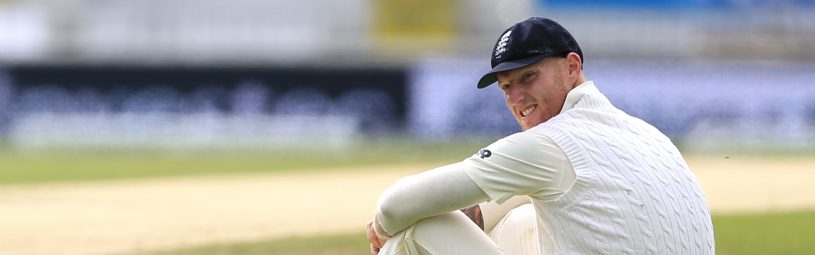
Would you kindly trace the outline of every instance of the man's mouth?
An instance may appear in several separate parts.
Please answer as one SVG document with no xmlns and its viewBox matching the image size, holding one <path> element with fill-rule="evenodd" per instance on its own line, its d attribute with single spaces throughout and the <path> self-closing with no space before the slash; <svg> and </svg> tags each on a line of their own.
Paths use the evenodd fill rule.
<svg viewBox="0 0 815 255">
<path fill-rule="evenodd" d="M 520 112 L 521 116 L 524 117 L 528 116 L 531 113 L 535 110 L 537 105 L 533 105 Z"/>
</svg>

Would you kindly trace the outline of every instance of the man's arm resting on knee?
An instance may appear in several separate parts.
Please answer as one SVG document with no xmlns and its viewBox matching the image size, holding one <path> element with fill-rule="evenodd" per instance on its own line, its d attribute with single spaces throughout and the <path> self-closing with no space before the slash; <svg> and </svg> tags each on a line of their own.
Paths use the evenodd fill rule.
<svg viewBox="0 0 815 255">
<path fill-rule="evenodd" d="M 402 179 L 390 187 L 381 195 L 377 204 L 375 219 L 376 227 L 391 236 L 422 219 L 443 214 L 473 205 L 490 199 L 468 176 L 464 170 L 464 164 L 457 163 L 441 167 Z"/>
</svg>

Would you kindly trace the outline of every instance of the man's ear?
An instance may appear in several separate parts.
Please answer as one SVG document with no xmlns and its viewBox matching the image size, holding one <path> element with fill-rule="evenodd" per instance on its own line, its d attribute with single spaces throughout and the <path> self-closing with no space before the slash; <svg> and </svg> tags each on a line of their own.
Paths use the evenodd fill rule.
<svg viewBox="0 0 815 255">
<path fill-rule="evenodd" d="M 572 52 L 571 52 L 566 56 L 569 67 L 570 74 L 574 72 L 577 72 L 582 71 L 583 66 L 581 57 L 576 53 Z"/>
<path fill-rule="evenodd" d="M 582 64 L 581 59 L 579 55 L 573 52 L 566 55 L 566 60 L 568 72 L 568 76 L 571 83 L 575 85 L 579 84 L 582 76 Z"/>
</svg>

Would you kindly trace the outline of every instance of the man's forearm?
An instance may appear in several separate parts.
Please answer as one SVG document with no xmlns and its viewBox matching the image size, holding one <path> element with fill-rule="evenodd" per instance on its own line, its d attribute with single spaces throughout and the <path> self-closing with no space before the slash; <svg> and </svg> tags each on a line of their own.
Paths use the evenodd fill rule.
<svg viewBox="0 0 815 255">
<path fill-rule="evenodd" d="M 460 164 L 452 164 L 421 173 L 401 180 L 386 190 L 379 199 L 376 211 L 378 219 L 385 231 L 391 236 L 421 219 L 457 210 L 487 200 L 488 196 L 466 175 Z"/>
</svg>

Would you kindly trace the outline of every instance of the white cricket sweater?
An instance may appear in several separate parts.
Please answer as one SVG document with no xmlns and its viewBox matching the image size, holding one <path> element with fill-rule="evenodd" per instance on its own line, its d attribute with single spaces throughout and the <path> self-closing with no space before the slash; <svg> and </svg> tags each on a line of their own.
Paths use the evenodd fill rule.
<svg viewBox="0 0 815 255">
<path fill-rule="evenodd" d="M 577 179 L 571 189 L 555 201 L 533 200 L 539 220 L 538 224 L 545 228 L 549 236 L 540 238 L 546 254 L 715 254 L 713 231 L 709 209 L 699 185 L 680 153 L 668 138 L 650 124 L 631 116 L 616 108 L 598 90 L 594 89 L 581 98 L 574 107 L 527 131 L 538 132 L 551 138 L 566 154 L 574 169 Z"/>
<path fill-rule="evenodd" d="M 543 254 L 710 254 L 714 252 L 713 233 L 708 208 L 697 182 L 679 153 L 671 141 L 652 126 L 613 107 L 592 82 L 588 81 L 569 92 L 561 113 L 536 127 L 504 138 L 488 146 L 462 162 L 445 166 L 404 178 L 382 193 L 375 212 L 382 230 L 392 235 L 424 218 L 442 214 L 488 200 L 502 203 L 515 195 L 528 195 L 535 207 L 538 217 L 537 226 Z"/>
</svg>

